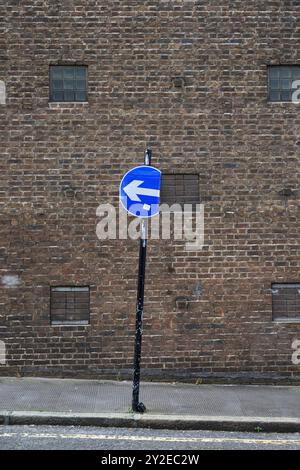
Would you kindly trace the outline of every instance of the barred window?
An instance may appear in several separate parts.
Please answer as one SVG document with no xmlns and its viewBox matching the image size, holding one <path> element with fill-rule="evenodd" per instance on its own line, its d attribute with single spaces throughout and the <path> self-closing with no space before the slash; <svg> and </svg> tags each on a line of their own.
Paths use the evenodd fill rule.
<svg viewBox="0 0 300 470">
<path fill-rule="evenodd" d="M 0 105 L 5 105 L 6 103 L 6 86 L 4 81 L 2 80 L 0 80 Z"/>
<path fill-rule="evenodd" d="M 268 97 L 269 101 L 274 102 L 291 102 L 293 93 L 299 88 L 299 84 L 293 83 L 300 80 L 300 66 L 294 66 L 283 65 L 279 66 L 268 66 Z"/>
<path fill-rule="evenodd" d="M 89 287 L 69 287 L 51 287 L 50 310 L 51 320 L 51 324 L 61 324 L 65 323 L 70 324 L 88 324 L 90 316 L 90 291 Z"/>
<path fill-rule="evenodd" d="M 199 174 L 162 174 L 160 200 L 161 204 L 166 203 L 170 205 L 175 203 L 180 204 L 196 204 L 200 202 L 199 189 Z"/>
<path fill-rule="evenodd" d="M 291 321 L 295 320 L 300 321 L 300 284 L 273 284 L 272 287 L 273 318 L 273 320 L 280 321 Z"/>
<path fill-rule="evenodd" d="M 50 66 L 50 101 L 59 102 L 82 102 L 87 101 L 87 66 L 62 66 L 58 65 L 56 66 Z"/>
</svg>

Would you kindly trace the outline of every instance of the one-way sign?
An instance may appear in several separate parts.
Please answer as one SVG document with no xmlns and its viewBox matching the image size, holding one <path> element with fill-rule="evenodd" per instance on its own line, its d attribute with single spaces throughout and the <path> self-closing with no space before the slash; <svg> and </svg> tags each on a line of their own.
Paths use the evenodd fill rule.
<svg viewBox="0 0 300 470">
<path fill-rule="evenodd" d="M 144 165 L 135 168 L 126 173 L 121 182 L 120 187 L 120 200 L 126 211 L 135 216 L 141 218 L 149 218 L 155 216 L 159 211 L 161 171 L 151 166 Z"/>
</svg>

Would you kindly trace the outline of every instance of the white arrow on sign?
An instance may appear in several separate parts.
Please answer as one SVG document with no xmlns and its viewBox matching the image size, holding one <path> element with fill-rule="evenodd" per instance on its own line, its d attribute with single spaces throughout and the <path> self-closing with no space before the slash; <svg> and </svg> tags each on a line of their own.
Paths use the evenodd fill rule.
<svg viewBox="0 0 300 470">
<path fill-rule="evenodd" d="M 143 181 L 137 180 L 133 180 L 123 189 L 126 194 L 129 198 L 130 200 L 134 201 L 141 202 L 141 200 L 139 196 L 146 196 L 157 197 L 157 199 L 160 195 L 160 191 L 158 190 L 147 188 L 143 188 L 139 187 L 145 182 Z"/>
</svg>

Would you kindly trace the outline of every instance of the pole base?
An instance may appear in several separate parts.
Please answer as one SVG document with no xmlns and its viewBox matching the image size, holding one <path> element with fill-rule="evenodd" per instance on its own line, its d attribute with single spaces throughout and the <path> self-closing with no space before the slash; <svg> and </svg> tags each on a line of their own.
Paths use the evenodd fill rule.
<svg viewBox="0 0 300 470">
<path fill-rule="evenodd" d="M 136 405 L 134 405 L 132 406 L 133 412 L 142 413 L 144 413 L 146 410 L 146 406 L 141 402 Z"/>
</svg>

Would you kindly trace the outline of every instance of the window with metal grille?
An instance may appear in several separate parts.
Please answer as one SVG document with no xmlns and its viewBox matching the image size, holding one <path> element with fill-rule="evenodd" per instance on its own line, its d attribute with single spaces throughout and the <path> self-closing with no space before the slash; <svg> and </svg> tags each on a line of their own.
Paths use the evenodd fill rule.
<svg viewBox="0 0 300 470">
<path fill-rule="evenodd" d="M 170 205 L 175 203 L 180 204 L 196 204 L 200 202 L 199 189 L 199 175 L 195 174 L 162 174 L 161 185 L 161 191 L 160 200 L 161 204 L 166 203 Z"/>
<path fill-rule="evenodd" d="M 83 102 L 87 101 L 87 66 L 59 66 L 50 66 L 50 101 L 59 102 Z"/>
<path fill-rule="evenodd" d="M 273 318 L 273 320 L 280 321 L 293 321 L 295 320 L 300 321 L 300 284 L 273 284 L 272 287 Z"/>
<path fill-rule="evenodd" d="M 291 102 L 293 93 L 299 88 L 299 84 L 293 83 L 300 79 L 300 66 L 292 66 L 282 65 L 280 66 L 268 66 L 268 97 L 269 101 L 274 102 Z"/>
<path fill-rule="evenodd" d="M 51 287 L 50 311 L 51 319 L 51 324 L 60 324 L 64 323 L 73 324 L 88 324 L 90 315 L 90 291 L 89 287 Z"/>
</svg>

